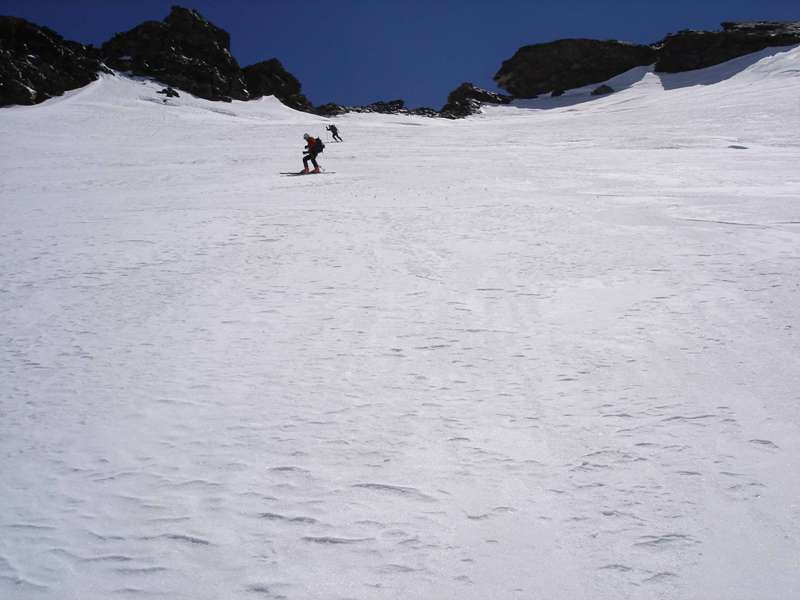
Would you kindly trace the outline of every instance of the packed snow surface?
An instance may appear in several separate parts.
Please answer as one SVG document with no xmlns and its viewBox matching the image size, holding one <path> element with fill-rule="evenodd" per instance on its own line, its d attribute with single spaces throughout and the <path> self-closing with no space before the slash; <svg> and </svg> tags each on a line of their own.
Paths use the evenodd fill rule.
<svg viewBox="0 0 800 600">
<path fill-rule="evenodd" d="M 695 73 L 664 76 L 639 68 L 609 82 L 619 92 L 597 99 L 584 90 L 492 109 L 463 121 L 357 114 L 337 118 L 344 143 L 331 143 L 319 159 L 327 176 L 285 177 L 280 172 L 299 170 L 304 133 L 323 134 L 327 120 L 290 110 L 271 98 L 249 103 L 211 103 L 187 96 L 164 101 L 156 83 L 111 76 L 43 105 L 0 110 L 0 599 L 232 599 L 790 599 L 800 595 L 800 48 L 781 47 Z"/>
</svg>

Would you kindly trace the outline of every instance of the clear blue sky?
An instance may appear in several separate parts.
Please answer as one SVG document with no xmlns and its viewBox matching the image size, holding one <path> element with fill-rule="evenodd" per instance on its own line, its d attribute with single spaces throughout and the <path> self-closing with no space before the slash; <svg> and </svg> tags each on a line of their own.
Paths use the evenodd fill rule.
<svg viewBox="0 0 800 600">
<path fill-rule="evenodd" d="M 269 0 L 0 0 L 0 15 L 15 15 L 51 28 L 70 40 L 99 45 L 117 32 L 125 31 L 146 20 L 163 20 L 173 4 L 197 9 L 209 20 L 231 33 L 231 51 L 242 66 L 277 56 L 302 83 L 304 92 L 316 104 L 331 101 L 343 104 L 363 104 L 382 99 L 404 98 L 409 106 L 441 107 L 448 93 L 464 80 L 493 89 L 492 74 L 522 45 L 570 37 L 583 37 L 651 43 L 679 29 L 716 29 L 723 20 L 800 20 L 800 0 L 672 0 L 664 3 L 645 0 L 407 0 L 403 1 L 363 0 L 295 1 Z"/>
</svg>

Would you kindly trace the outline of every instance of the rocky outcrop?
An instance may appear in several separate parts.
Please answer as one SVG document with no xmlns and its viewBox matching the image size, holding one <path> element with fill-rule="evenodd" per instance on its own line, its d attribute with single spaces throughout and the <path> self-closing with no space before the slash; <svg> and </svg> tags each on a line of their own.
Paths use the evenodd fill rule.
<svg viewBox="0 0 800 600">
<path fill-rule="evenodd" d="M 481 104 L 508 104 L 513 99 L 509 96 L 493 92 L 480 88 L 466 81 L 449 94 L 447 102 L 443 107 L 441 111 L 442 116 L 449 118 L 462 118 L 480 112 Z"/>
<path fill-rule="evenodd" d="M 341 115 L 352 112 L 357 113 L 373 113 L 399 115 L 409 115 L 429 117 L 437 117 L 441 116 L 439 112 L 432 108 L 426 107 L 421 107 L 410 109 L 405 107 L 405 100 L 398 99 L 389 101 L 378 101 L 370 104 L 361 106 L 345 106 L 332 103 L 323 104 L 314 108 L 311 112 L 324 117 L 332 117 Z"/>
<path fill-rule="evenodd" d="M 229 101 L 233 99 L 246 100 L 272 94 L 289 107 L 303 111 L 312 111 L 312 103 L 302 94 L 300 82 L 275 58 L 259 62 L 242 69 L 230 53 L 230 37 L 227 32 L 208 21 L 195 10 L 174 6 L 164 21 L 148 21 L 125 33 L 118 34 L 101 47 L 108 66 L 138 75 L 148 76 L 206 99 Z"/>
<path fill-rule="evenodd" d="M 433 118 L 441 116 L 439 112 L 432 108 L 428 107 L 419 107 L 415 108 L 406 110 L 406 114 L 417 116 L 421 116 L 426 117 Z"/>
<path fill-rule="evenodd" d="M 751 53 L 770 47 L 800 44 L 800 22 L 789 23 L 773 22 L 757 22 L 737 23 L 727 22 L 722 24 L 722 31 L 713 32 L 701 31 L 682 31 L 668 36 L 658 44 L 658 60 L 655 67 L 658 72 L 675 73 L 708 67 Z"/>
<path fill-rule="evenodd" d="M 94 48 L 66 40 L 48 28 L 38 26 L 20 18 L 12 17 L 0 17 L 0 107 L 14 104 L 31 105 L 62 94 L 66 91 L 84 86 L 97 79 L 97 72 L 106 70 L 101 64 L 98 53 Z"/>
<path fill-rule="evenodd" d="M 800 22 L 769 22 L 723 23 L 721 31 L 680 31 L 651 46 L 584 39 L 567 39 L 522 47 L 495 73 L 494 80 L 512 96 L 489 92 L 466 82 L 451 93 L 441 112 L 425 107 L 408 110 L 402 100 L 380 101 L 364 106 L 343 106 L 331 103 L 316 107 L 303 95 L 300 82 L 274 58 L 241 69 L 230 52 L 230 35 L 201 16 L 197 11 L 175 6 L 163 21 L 148 21 L 127 32 L 117 34 L 99 49 L 65 40 L 55 32 L 14 17 L 0 17 L 0 106 L 37 103 L 97 79 L 97 73 L 111 68 L 154 79 L 208 100 L 250 99 L 272 94 L 289 107 L 330 117 L 350 112 L 435 116 L 459 118 L 479 112 L 482 104 L 506 104 L 513 98 L 532 98 L 549 92 L 554 98 L 566 90 L 604 82 L 634 67 L 654 64 L 657 72 L 678 72 L 703 68 L 770 47 L 800 44 Z M 599 95 L 614 91 L 601 85 L 591 93 Z"/>
<path fill-rule="evenodd" d="M 612 94 L 615 90 L 609 86 L 604 84 L 604 85 L 599 86 L 593 90 L 592 89 L 591 95 L 596 96 Z"/>
<path fill-rule="evenodd" d="M 377 101 L 365 106 L 356 106 L 348 107 L 348 112 L 369 113 L 392 114 L 399 114 L 406 113 L 405 105 L 405 101 L 401 99 L 395 99 L 397 100 L 383 101 Z"/>
<path fill-rule="evenodd" d="M 441 116 L 439 112 L 432 108 L 426 107 L 421 107 L 410 109 L 405 107 L 405 100 L 398 99 L 389 101 L 378 101 L 368 105 L 358 106 L 344 106 L 333 103 L 329 103 L 318 106 L 311 111 L 316 114 L 326 117 L 333 117 L 352 112 L 357 113 L 373 113 L 399 115 L 409 115 L 431 117 L 437 117 Z"/>
<path fill-rule="evenodd" d="M 482 103 L 501 104 L 506 104 L 512 101 L 511 97 L 485 90 L 468 83 L 464 83 L 451 93 L 448 98 L 448 102 L 442 110 L 438 111 L 430 107 L 406 108 L 404 100 L 400 99 L 385 101 L 379 101 L 363 106 L 346 106 L 330 103 L 316 107 L 313 112 L 321 116 L 332 117 L 348 113 L 377 113 L 381 114 L 421 116 L 433 118 L 442 117 L 454 119 L 463 117 L 479 112 Z"/>
<path fill-rule="evenodd" d="M 631 68 L 656 63 L 656 50 L 649 46 L 637 45 L 614 41 L 602 41 L 586 39 L 567 39 L 527 46 L 519 49 L 512 58 L 504 62 L 494 78 L 498 85 L 517 98 L 529 98 L 556 90 L 565 90 L 602 82 Z"/>
<path fill-rule="evenodd" d="M 115 69 L 153 78 L 191 93 L 204 99 L 229 101 L 233 99 L 247 100 L 249 96 L 242 72 L 237 62 L 230 53 L 230 38 L 227 32 L 209 22 L 196 11 L 175 6 L 163 21 L 148 21 L 127 32 L 118 34 L 103 45 L 101 51 L 107 65 Z"/>
<path fill-rule="evenodd" d="M 406 106 L 405 100 L 379 100 L 371 104 L 367 104 L 363 106 L 339 106 L 335 104 L 327 106 L 334 106 L 345 112 L 374 113 L 378 113 L 384 115 L 395 115 L 408 114 L 408 110 Z"/>
<path fill-rule="evenodd" d="M 349 112 L 347 107 L 333 103 L 325 103 L 327 104 L 320 105 L 316 107 L 311 111 L 316 114 L 325 117 L 332 117 L 341 115 Z"/>
<path fill-rule="evenodd" d="M 629 44 L 616 41 L 603 41 L 583 39 L 568 39 L 522 47 L 510 59 L 505 61 L 494 77 L 497 84 L 517 98 L 531 98 L 550 91 L 554 97 L 566 90 L 603 82 L 634 67 L 654 64 L 657 72 L 675 73 L 708 67 L 770 47 L 800 44 L 800 22 L 725 22 L 720 31 L 683 31 L 669 35 L 662 41 L 650 46 Z"/>
<path fill-rule="evenodd" d="M 255 99 L 264 96 L 273 95 L 286 105 L 299 111 L 309 111 L 313 108 L 311 102 L 302 94 L 300 81 L 286 70 L 278 59 L 274 58 L 248 66 L 243 69 L 243 74 L 246 85 L 251 97 Z"/>
<path fill-rule="evenodd" d="M 172 88 L 171 87 L 167 87 L 155 93 L 166 95 L 165 96 L 168 98 L 176 98 L 180 97 L 179 93 Z"/>
</svg>

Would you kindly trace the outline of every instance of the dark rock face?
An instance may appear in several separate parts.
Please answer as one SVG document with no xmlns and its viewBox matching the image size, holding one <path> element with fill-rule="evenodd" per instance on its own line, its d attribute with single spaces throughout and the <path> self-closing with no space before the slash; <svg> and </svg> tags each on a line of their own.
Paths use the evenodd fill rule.
<svg viewBox="0 0 800 600">
<path fill-rule="evenodd" d="M 448 95 L 447 102 L 441 110 L 442 116 L 449 118 L 462 118 L 480 112 L 481 105 L 485 103 L 494 104 L 507 104 L 511 102 L 512 98 L 508 96 L 489 91 L 478 87 L 469 82 L 465 82 Z"/>
<path fill-rule="evenodd" d="M 722 23 L 722 31 L 717 32 L 695 31 L 683 31 L 667 36 L 658 46 L 659 59 L 656 64 L 656 71 L 674 73 L 709 67 L 769 47 L 800 44 L 800 22 L 765 22 L 731 23 Z"/>
<path fill-rule="evenodd" d="M 302 94 L 300 82 L 290 73 L 286 70 L 278 59 L 274 58 L 244 68 L 243 73 L 245 82 L 251 98 L 258 98 L 267 95 L 274 95 L 286 105 L 299 111 L 309 111 L 313 108 L 311 102 Z"/>
<path fill-rule="evenodd" d="M 433 118 L 441 116 L 439 112 L 432 108 L 428 107 L 418 107 L 416 108 L 407 110 L 407 114 L 417 116 L 421 116 L 426 117 Z"/>
<path fill-rule="evenodd" d="M 405 108 L 405 102 L 401 99 L 389 101 L 380 101 L 364 106 L 344 106 L 333 103 L 330 103 L 318 106 L 311 111 L 316 114 L 326 117 L 333 117 L 352 112 L 359 113 L 375 113 L 399 115 L 410 115 L 430 117 L 440 117 L 439 112 L 434 109 L 427 107 L 422 107 L 411 109 Z"/>
<path fill-rule="evenodd" d="M 613 41 L 603 41 L 584 39 L 566 39 L 548 43 L 526 46 L 517 51 L 511 59 L 504 61 L 494 78 L 498 85 L 518 98 L 528 98 L 556 90 L 570 89 L 601 82 L 635 67 L 656 63 L 656 52 L 652 47 Z"/>
<path fill-rule="evenodd" d="M 335 107 L 335 110 L 340 110 L 339 114 L 343 114 L 348 112 L 371 113 L 378 113 L 386 115 L 393 115 L 408 114 L 408 110 L 406 106 L 405 100 L 380 100 L 364 106 L 340 106 L 337 104 L 327 104 L 323 106 Z"/>
<path fill-rule="evenodd" d="M 406 113 L 405 104 L 404 100 L 400 99 L 385 101 L 377 101 L 365 106 L 361 106 L 347 107 L 350 112 L 368 113 L 397 114 Z"/>
<path fill-rule="evenodd" d="M 97 51 L 90 47 L 66 40 L 48 28 L 38 26 L 19 18 L 11 17 L 0 17 L 0 106 L 17 104 L 32 105 L 61 94 L 65 91 L 82 87 L 95 80 L 99 71 L 108 71 L 101 64 Z"/>
<path fill-rule="evenodd" d="M 206 99 L 229 101 L 233 99 L 247 100 L 249 96 L 239 65 L 230 53 L 230 39 L 228 33 L 204 19 L 198 12 L 175 6 L 163 22 L 148 21 L 127 32 L 118 34 L 102 46 L 102 54 L 108 66 L 123 71 L 129 71 L 136 75 L 148 76 Z"/>
<path fill-rule="evenodd" d="M 11 104 L 34 104 L 66 90 L 81 87 L 96 79 L 98 71 L 110 72 L 101 60 L 114 69 L 152 78 L 205 99 L 228 101 L 232 99 L 244 100 L 265 95 L 274 95 L 285 104 L 298 110 L 311 111 L 313 106 L 302 93 L 300 82 L 286 70 L 276 58 L 241 69 L 230 53 L 230 38 L 228 33 L 206 20 L 196 11 L 174 6 L 164 21 L 148 21 L 127 32 L 117 34 L 98 50 L 65 40 L 50 30 L 13 17 L 0 17 L 0 106 Z"/>
<path fill-rule="evenodd" d="M 568 39 L 522 47 L 509 60 L 505 60 L 493 79 L 513 96 L 493 93 L 465 82 L 450 94 L 441 112 L 428 108 L 407 109 L 403 100 L 380 101 L 364 106 L 347 107 L 329 103 L 315 108 L 302 93 L 300 82 L 275 58 L 241 69 L 230 53 L 230 35 L 201 16 L 197 11 L 175 6 L 163 21 L 147 21 L 129 31 L 117 34 L 99 50 L 66 40 L 53 31 L 14 17 L 0 17 L 0 105 L 34 104 L 97 80 L 97 72 L 110 72 L 106 66 L 148 77 L 210 100 L 250 99 L 272 94 L 291 108 L 332 117 L 349 112 L 419 115 L 433 117 L 462 118 L 480 111 L 482 103 L 506 104 L 513 98 L 534 98 L 547 92 L 559 97 L 565 90 L 603 82 L 634 67 L 654 64 L 659 72 L 679 72 L 707 67 L 769 47 L 800 44 L 800 22 L 767 22 L 723 23 L 721 32 L 680 31 L 651 46 L 584 39 Z M 591 93 L 597 95 L 614 92 L 603 85 Z M 169 87 L 164 93 L 170 98 L 176 92 Z"/>
<path fill-rule="evenodd" d="M 741 23 L 725 22 L 721 31 L 682 31 L 668 36 L 660 42 L 651 46 L 636 45 L 613 41 L 602 41 L 583 39 L 569 39 L 527 46 L 519 49 L 512 58 L 504 62 L 494 78 L 498 85 L 519 98 L 531 98 L 550 91 L 555 96 L 567 89 L 571 89 L 605 81 L 634 67 L 654 64 L 657 72 L 682 72 L 711 66 L 770 47 L 800 44 L 800 22 L 747 22 Z"/>
<path fill-rule="evenodd" d="M 349 112 L 347 108 L 343 106 L 333 103 L 328 103 L 315 107 L 313 110 L 314 113 L 321 116 L 328 117 L 338 116 Z"/>
<path fill-rule="evenodd" d="M 610 94 L 614 92 L 614 89 L 609 86 L 604 84 L 594 89 L 590 94 L 594 96 L 605 95 Z"/>
</svg>

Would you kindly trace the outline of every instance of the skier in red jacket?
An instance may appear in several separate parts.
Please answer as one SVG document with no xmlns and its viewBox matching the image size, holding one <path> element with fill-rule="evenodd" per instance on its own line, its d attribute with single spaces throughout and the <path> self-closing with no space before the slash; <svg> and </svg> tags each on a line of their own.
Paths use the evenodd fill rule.
<svg viewBox="0 0 800 600">
<path fill-rule="evenodd" d="M 320 168 L 316 160 L 317 155 L 322 151 L 322 145 L 320 140 L 311 136 L 306 132 L 303 137 L 307 142 L 303 160 L 304 165 L 304 169 L 303 173 L 320 173 Z M 314 167 L 314 171 L 309 171 L 308 162 L 310 160 Z"/>
</svg>

